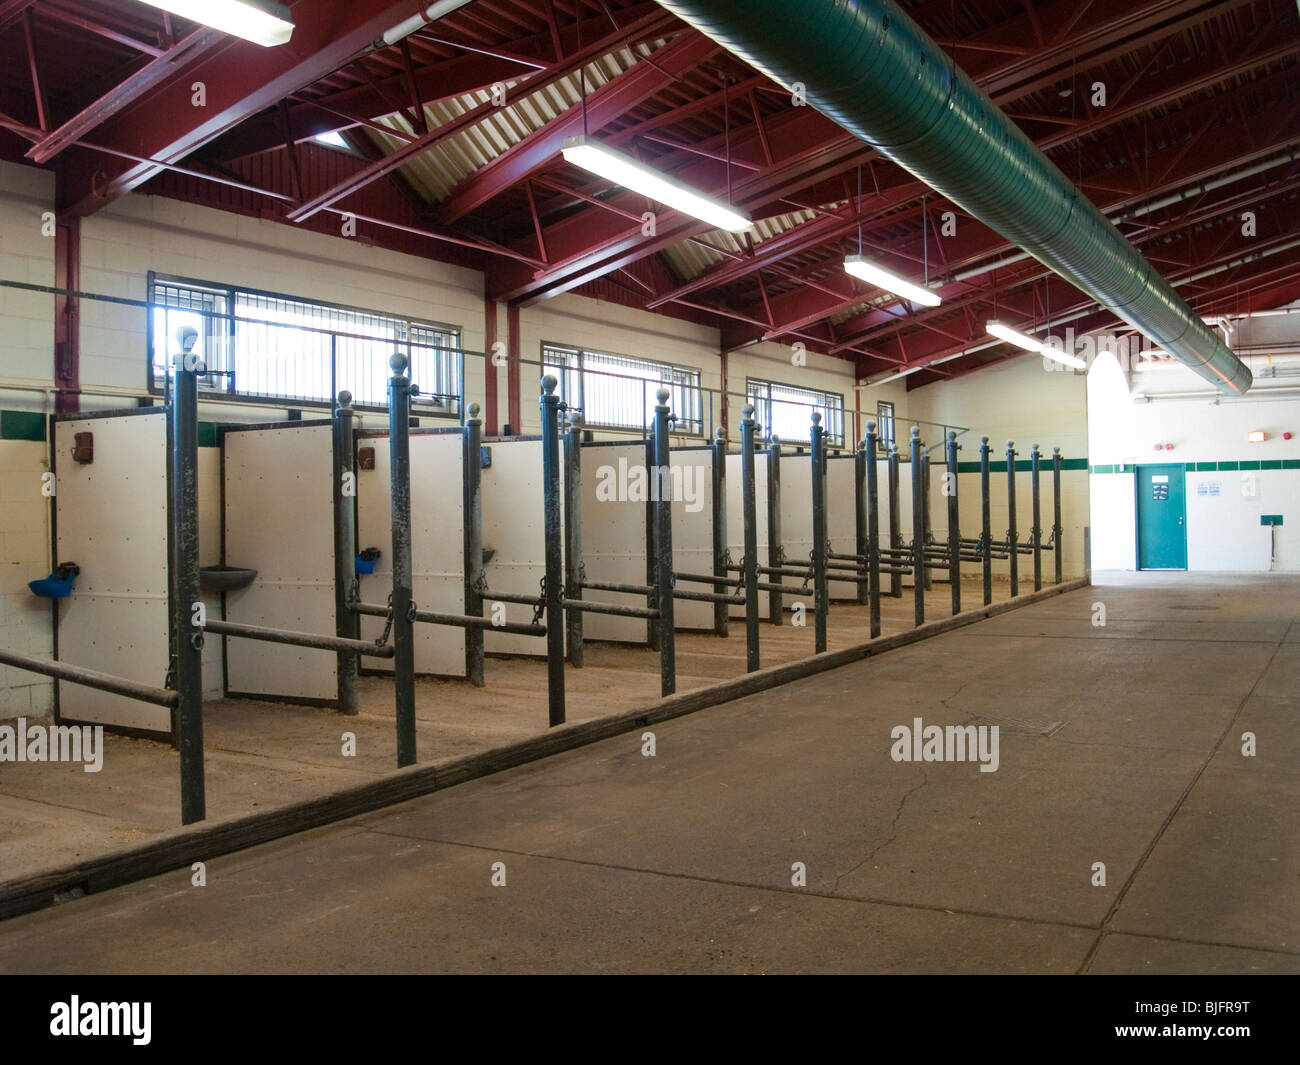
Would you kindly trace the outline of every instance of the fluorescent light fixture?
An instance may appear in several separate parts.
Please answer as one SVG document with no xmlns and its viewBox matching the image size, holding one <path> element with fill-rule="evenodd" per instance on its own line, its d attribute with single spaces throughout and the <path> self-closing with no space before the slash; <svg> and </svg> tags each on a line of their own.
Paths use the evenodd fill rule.
<svg viewBox="0 0 1300 1065">
<path fill-rule="evenodd" d="M 912 374 L 926 368 L 925 366 L 916 366 L 876 381 L 871 384 L 875 385 L 882 385 Z"/>
<path fill-rule="evenodd" d="M 989 321 L 986 325 L 986 330 L 989 334 L 1023 349 L 1043 356 L 1052 360 L 1077 369 L 1086 369 L 1087 365 L 1085 361 L 1034 337 L 1025 334 L 997 321 Z"/>
<path fill-rule="evenodd" d="M 584 136 L 566 138 L 561 151 L 566 161 L 605 178 L 613 183 L 651 198 L 677 211 L 691 215 L 718 228 L 740 233 L 753 227 L 747 214 L 650 168 L 630 157 Z"/>
<path fill-rule="evenodd" d="M 147 4 L 192 21 L 267 47 L 288 44 L 294 29 L 294 24 L 289 10 L 284 5 L 266 0 L 143 0 Z"/>
<path fill-rule="evenodd" d="M 338 131 L 329 131 L 313 137 L 316 141 L 329 146 L 347 150 L 350 147 Z"/>
<path fill-rule="evenodd" d="M 938 306 L 942 300 L 936 293 L 898 277 L 859 255 L 845 257 L 844 269 L 851 275 L 874 286 L 888 291 L 901 297 L 926 306 Z"/>
</svg>

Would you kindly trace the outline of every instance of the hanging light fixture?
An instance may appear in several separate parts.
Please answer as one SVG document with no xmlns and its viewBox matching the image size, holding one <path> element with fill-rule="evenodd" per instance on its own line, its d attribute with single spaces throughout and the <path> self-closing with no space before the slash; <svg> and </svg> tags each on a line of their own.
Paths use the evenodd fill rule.
<svg viewBox="0 0 1300 1065">
<path fill-rule="evenodd" d="M 738 233 L 752 228 L 752 221 L 748 214 L 651 168 L 587 136 L 566 137 L 561 152 L 568 162 L 675 210 L 690 215 L 718 228 Z"/>
<path fill-rule="evenodd" d="M 843 267 L 849 274 L 874 286 L 888 291 L 900 297 L 929 307 L 938 306 L 942 299 L 934 292 L 898 277 L 859 255 L 846 256 Z"/>
<path fill-rule="evenodd" d="M 147 4 L 189 20 L 266 47 L 288 44 L 295 27 L 288 7 L 270 0 L 143 0 Z"/>
<path fill-rule="evenodd" d="M 989 321 L 986 325 L 986 331 L 991 335 L 1026 350 L 1071 367 L 1079 369 L 1086 369 L 1087 364 L 1084 360 L 1053 347 L 1049 344 L 1014 329 L 997 321 Z"/>
</svg>

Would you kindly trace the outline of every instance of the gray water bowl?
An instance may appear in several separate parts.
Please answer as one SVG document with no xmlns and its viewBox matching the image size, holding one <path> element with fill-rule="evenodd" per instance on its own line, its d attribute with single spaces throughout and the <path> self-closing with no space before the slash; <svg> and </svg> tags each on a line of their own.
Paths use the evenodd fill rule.
<svg viewBox="0 0 1300 1065">
<path fill-rule="evenodd" d="M 257 570 L 226 566 L 216 565 L 200 567 L 200 587 L 202 591 L 222 592 L 245 588 L 257 578 Z"/>
</svg>

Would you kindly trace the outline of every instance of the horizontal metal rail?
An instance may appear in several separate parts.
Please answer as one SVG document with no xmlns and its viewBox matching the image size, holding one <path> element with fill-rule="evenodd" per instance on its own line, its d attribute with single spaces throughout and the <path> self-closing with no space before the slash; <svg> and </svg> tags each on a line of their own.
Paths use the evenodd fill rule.
<svg viewBox="0 0 1300 1065">
<path fill-rule="evenodd" d="M 291 645 L 320 650 L 353 653 L 381 658 L 393 658 L 395 650 L 392 645 L 378 645 L 371 641 L 269 628 L 209 619 L 202 627 L 204 631 L 218 635 Z"/>
<path fill-rule="evenodd" d="M 176 707 L 179 697 L 176 691 L 160 688 L 156 688 L 113 675 L 61 662 L 46 660 L 0 649 L 0 664 L 36 673 L 159 706 Z"/>
<path fill-rule="evenodd" d="M 531 636 L 546 636 L 545 626 L 519 622 L 505 622 L 495 623 L 492 619 L 480 616 L 451 614 L 417 610 L 413 618 L 414 622 L 470 629 L 489 629 L 502 632 Z M 351 605 L 354 612 L 368 616 L 387 617 L 389 612 L 387 607 L 375 604 L 355 603 Z"/>
<path fill-rule="evenodd" d="M 659 610 L 643 607 L 612 604 L 582 600 L 564 599 L 563 604 L 564 608 L 581 612 L 606 614 L 617 616 L 644 618 L 658 618 L 660 614 Z"/>
<path fill-rule="evenodd" d="M 676 580 L 691 583 L 742 585 L 745 578 L 720 575 L 712 575 L 676 572 L 674 575 Z"/>
<path fill-rule="evenodd" d="M 686 590 L 681 590 L 673 588 L 673 599 L 744 605 L 746 601 L 744 596 L 721 593 L 701 592 Z"/>
<path fill-rule="evenodd" d="M 583 581 L 580 586 L 585 589 L 643 596 L 655 595 L 656 591 L 655 587 L 647 585 L 638 585 L 596 581 Z"/>
</svg>

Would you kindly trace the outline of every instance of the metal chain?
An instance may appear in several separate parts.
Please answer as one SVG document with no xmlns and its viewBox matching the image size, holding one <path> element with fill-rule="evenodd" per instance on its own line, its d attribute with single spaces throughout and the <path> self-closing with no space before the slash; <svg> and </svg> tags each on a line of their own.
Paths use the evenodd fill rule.
<svg viewBox="0 0 1300 1065">
<path fill-rule="evenodd" d="M 546 604 L 547 590 L 547 583 L 546 578 L 544 575 L 539 582 L 540 590 L 540 597 L 535 606 L 531 624 L 536 625 L 540 621 L 543 616 Z"/>
<path fill-rule="evenodd" d="M 382 634 L 379 638 L 375 640 L 375 646 L 381 647 L 386 645 L 390 636 L 393 623 L 392 594 L 390 591 L 387 602 L 386 624 Z"/>
</svg>

